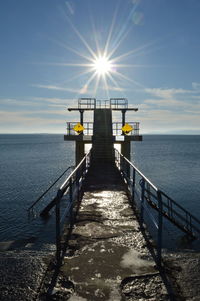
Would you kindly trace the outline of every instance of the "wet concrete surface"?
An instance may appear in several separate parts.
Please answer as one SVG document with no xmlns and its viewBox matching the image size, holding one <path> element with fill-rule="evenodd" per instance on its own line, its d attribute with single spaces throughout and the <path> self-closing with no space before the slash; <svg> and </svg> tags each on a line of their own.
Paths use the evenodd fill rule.
<svg viewBox="0 0 200 301">
<path fill-rule="evenodd" d="M 133 301 L 137 300 L 142 301 L 146 300 L 155 301 L 175 300 L 180 301 L 200 301 L 200 254 L 195 252 L 166 253 L 164 257 L 165 269 L 165 277 L 170 281 L 173 292 L 170 296 L 165 280 L 156 267 L 140 228 L 134 209 L 130 205 L 124 185 L 119 174 L 107 166 L 106 174 L 102 171 L 106 168 L 102 164 L 102 170 L 91 170 L 86 180 L 85 190 L 80 208 L 62 265 L 58 272 L 54 288 L 51 294 L 46 294 L 54 271 L 54 267 L 49 264 L 53 261 L 51 245 L 45 252 L 29 250 L 34 242 L 34 239 L 17 242 L 11 242 L 1 244 L 0 261 L 0 300 L 6 301 L 41 300 L 97 301 Z M 19 247 L 20 242 L 24 246 L 22 251 Z M 50 265 L 51 269 L 47 271 Z"/>
<path fill-rule="evenodd" d="M 0 252 L 0 300 L 5 301 L 29 301 L 36 300 L 39 293 L 41 284 L 52 256 L 45 254 L 47 253 L 38 252 L 26 251 L 16 251 Z"/>
<path fill-rule="evenodd" d="M 59 277 L 54 292 L 55 300 L 86 301 L 98 301 L 103 300 L 107 301 L 132 300 L 170 300 L 164 284 L 148 249 L 140 229 L 137 219 L 134 215 L 125 190 L 125 186 L 118 175 L 109 179 L 101 178 L 101 182 L 95 180 L 90 176 L 73 231 L 69 243 L 69 247 L 65 256 L 63 264 L 60 270 Z M 67 289 L 65 283 L 69 284 Z M 110 173 L 112 177 L 112 170 Z"/>
<path fill-rule="evenodd" d="M 200 301 L 200 256 L 199 252 L 195 252 L 190 250 L 184 250 L 186 251 L 174 252 L 171 253 L 167 252 L 163 257 L 165 265 L 166 271 L 170 279 L 174 289 L 177 300 L 184 301 Z"/>
</svg>

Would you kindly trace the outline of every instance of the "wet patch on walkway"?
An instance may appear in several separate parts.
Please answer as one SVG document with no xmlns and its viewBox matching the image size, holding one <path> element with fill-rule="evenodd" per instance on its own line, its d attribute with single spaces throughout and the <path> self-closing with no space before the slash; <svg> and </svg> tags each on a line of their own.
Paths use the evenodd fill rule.
<svg viewBox="0 0 200 301">
<path fill-rule="evenodd" d="M 94 190 L 85 192 L 77 219 L 69 242 L 69 246 L 60 273 L 56 288 L 57 293 L 71 301 L 96 301 L 105 300 L 109 301 L 130 300 L 169 300 L 167 292 L 153 260 L 146 246 L 146 243 L 141 233 L 139 224 L 130 205 L 125 191 L 109 190 Z M 70 289 L 65 288 L 68 285 L 63 285 L 63 281 L 69 285 Z M 139 293 L 136 292 L 136 287 L 138 287 Z M 152 295 L 154 299 L 148 298 Z M 64 300 L 61 296 L 59 300 Z"/>
</svg>

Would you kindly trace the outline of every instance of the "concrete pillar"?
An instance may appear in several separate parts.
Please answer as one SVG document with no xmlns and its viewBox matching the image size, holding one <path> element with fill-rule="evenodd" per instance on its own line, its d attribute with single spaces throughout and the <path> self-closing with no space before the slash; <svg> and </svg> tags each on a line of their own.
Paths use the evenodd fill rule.
<svg viewBox="0 0 200 301">
<path fill-rule="evenodd" d="M 130 152 L 131 148 L 130 146 L 130 142 L 123 142 L 121 145 L 121 151 L 122 155 L 124 155 L 129 161 L 130 159 Z M 126 171 L 128 178 L 130 175 L 130 166 L 128 165 L 126 165 Z"/>
<path fill-rule="evenodd" d="M 126 142 L 122 142 L 121 145 L 121 151 L 122 155 L 124 155 L 129 161 L 130 159 L 130 152 L 131 150 L 130 141 Z"/>
<path fill-rule="evenodd" d="M 83 159 L 84 155 L 84 142 L 80 141 L 76 141 L 76 164 L 77 166 L 82 159 Z"/>
</svg>

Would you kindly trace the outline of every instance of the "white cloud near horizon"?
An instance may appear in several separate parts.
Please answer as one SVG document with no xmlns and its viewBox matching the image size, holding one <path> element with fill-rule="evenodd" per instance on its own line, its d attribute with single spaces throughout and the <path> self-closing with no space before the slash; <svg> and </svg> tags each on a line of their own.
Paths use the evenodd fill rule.
<svg viewBox="0 0 200 301">
<path fill-rule="evenodd" d="M 144 98 L 138 104 L 133 106 L 140 108 L 137 113 L 127 113 L 127 120 L 132 121 L 139 121 L 143 132 L 151 134 L 156 133 L 168 133 L 176 131 L 200 131 L 200 120 L 199 116 L 200 112 L 200 90 L 197 89 L 200 85 L 199 83 L 192 83 L 192 89 L 181 89 L 152 88 L 144 89 L 142 97 Z M 38 132 L 44 132 L 43 128 L 45 128 L 46 133 L 49 127 L 50 132 L 54 132 L 54 124 L 57 131 L 61 132 L 61 133 L 65 131 L 66 121 L 75 121 L 79 120 L 79 114 L 75 112 L 68 113 L 67 107 L 71 106 L 72 108 L 76 103 L 78 101 L 72 98 L 42 97 L 28 97 L 23 99 L 7 98 L 0 98 L 0 104 L 3 105 L 0 112 L 0 116 L 1 132 L 6 132 L 6 128 L 14 131 L 15 132 L 17 128 L 32 132 L 36 127 Z M 85 121 L 90 121 L 92 118 L 85 113 L 84 118 Z"/>
</svg>

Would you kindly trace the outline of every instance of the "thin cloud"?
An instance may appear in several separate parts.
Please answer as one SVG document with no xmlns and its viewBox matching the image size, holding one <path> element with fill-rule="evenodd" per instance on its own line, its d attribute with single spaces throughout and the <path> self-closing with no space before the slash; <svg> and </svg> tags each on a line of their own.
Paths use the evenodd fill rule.
<svg viewBox="0 0 200 301">
<path fill-rule="evenodd" d="M 148 88 L 144 90 L 146 91 L 145 92 L 150 94 L 156 97 L 160 97 L 166 99 L 168 99 L 176 97 L 176 95 L 181 94 L 181 95 L 188 94 L 192 94 L 197 92 L 193 90 L 181 89 L 172 89 L 156 88 Z"/>
<path fill-rule="evenodd" d="M 200 83 L 194 82 L 192 84 L 193 89 L 200 91 Z"/>
<path fill-rule="evenodd" d="M 173 107 L 187 107 L 191 105 L 191 104 L 184 101 L 173 99 L 147 99 L 144 101 L 146 104 L 150 104 L 158 106 Z"/>
<path fill-rule="evenodd" d="M 53 85 L 47 85 L 35 84 L 31 86 L 33 86 L 33 87 L 45 89 L 58 91 L 62 91 L 74 93 L 79 94 L 85 94 L 90 92 L 86 89 L 77 89 L 69 88 Z"/>
</svg>

